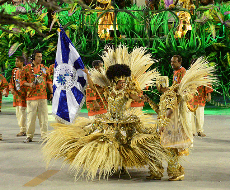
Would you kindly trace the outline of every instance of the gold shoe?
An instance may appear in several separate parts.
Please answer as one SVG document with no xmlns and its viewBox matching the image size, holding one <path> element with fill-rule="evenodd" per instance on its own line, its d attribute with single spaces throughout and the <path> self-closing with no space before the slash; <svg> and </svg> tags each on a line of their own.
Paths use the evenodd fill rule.
<svg viewBox="0 0 230 190">
<path fill-rule="evenodd" d="M 207 136 L 202 132 L 198 132 L 198 134 L 197 132 L 198 136 L 203 137 Z"/>
<path fill-rule="evenodd" d="M 167 180 L 171 181 L 180 181 L 184 180 L 184 174 L 176 177 L 172 177 Z"/>
<path fill-rule="evenodd" d="M 149 175 L 151 176 L 147 176 L 146 179 L 151 180 L 161 180 L 161 177 L 153 175 Z"/>
</svg>

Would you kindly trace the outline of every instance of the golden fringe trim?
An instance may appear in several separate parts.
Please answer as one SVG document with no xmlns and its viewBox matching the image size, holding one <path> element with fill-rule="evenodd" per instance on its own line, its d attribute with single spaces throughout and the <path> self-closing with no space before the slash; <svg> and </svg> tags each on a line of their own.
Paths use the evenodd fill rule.
<svg viewBox="0 0 230 190">
<path fill-rule="evenodd" d="M 75 171 L 75 176 L 77 177 L 79 173 L 81 175 L 78 177 L 85 176 L 87 180 L 92 180 L 96 177 L 98 169 L 99 169 L 99 179 L 103 176 L 104 178 L 109 176 L 110 175 L 114 172 L 118 170 L 118 167 L 122 165 L 122 161 L 118 150 L 119 146 L 114 140 L 111 144 L 111 142 L 104 141 L 100 141 L 100 139 L 97 139 L 93 141 L 88 143 L 83 147 L 82 147 L 71 164 L 70 168 Z"/>
<path fill-rule="evenodd" d="M 167 161 L 167 153 L 157 140 L 157 136 L 149 134 L 140 134 L 134 137 L 131 141 L 131 146 L 125 144 L 123 145 L 118 142 L 113 135 L 109 134 L 99 133 L 91 134 L 87 136 L 83 136 L 84 130 L 78 125 L 65 126 L 64 124 L 54 124 L 55 130 L 48 134 L 44 142 L 45 144 L 43 148 L 42 148 L 45 159 L 48 165 L 52 159 L 64 158 L 63 165 L 70 164 L 70 169 L 75 172 L 76 180 L 84 176 L 88 180 L 93 180 L 97 175 L 98 171 L 98 178 L 107 178 L 122 167 L 127 168 L 139 168 L 145 166 L 146 164 L 150 164 L 152 168 L 158 169 L 155 165 L 155 163 L 150 161 L 156 159 L 161 160 L 165 158 Z"/>
</svg>

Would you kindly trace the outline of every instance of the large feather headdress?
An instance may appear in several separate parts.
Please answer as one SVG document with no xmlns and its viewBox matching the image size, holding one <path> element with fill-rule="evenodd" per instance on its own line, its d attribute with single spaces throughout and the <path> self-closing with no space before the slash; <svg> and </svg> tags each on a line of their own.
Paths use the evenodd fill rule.
<svg viewBox="0 0 230 190">
<path fill-rule="evenodd" d="M 150 54 L 147 53 L 146 48 L 142 47 L 137 47 L 133 49 L 131 53 L 128 52 L 128 48 L 125 46 L 120 45 L 115 50 L 113 49 L 108 49 L 108 52 L 105 52 L 102 56 L 102 58 L 104 62 L 104 69 L 100 72 L 95 69 L 91 69 L 90 71 L 92 75 L 93 82 L 98 85 L 102 87 L 111 85 L 110 84 L 110 82 L 106 76 L 106 72 L 109 66 L 117 64 L 125 64 L 129 66 L 131 70 L 131 77 L 133 82 L 137 83 L 137 85 L 140 89 L 138 90 L 142 90 L 147 86 L 152 86 L 155 82 L 156 79 L 160 74 L 154 69 L 150 71 L 147 71 L 151 65 L 152 65 L 157 61 L 153 59 L 152 59 Z"/>
</svg>

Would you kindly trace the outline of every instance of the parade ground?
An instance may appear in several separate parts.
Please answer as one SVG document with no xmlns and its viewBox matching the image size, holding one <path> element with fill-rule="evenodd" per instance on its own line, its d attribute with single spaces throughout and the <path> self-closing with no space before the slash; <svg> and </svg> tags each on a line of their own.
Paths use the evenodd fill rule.
<svg viewBox="0 0 230 190">
<path fill-rule="evenodd" d="M 74 189 L 81 190 L 143 190 L 180 189 L 184 190 L 189 189 L 193 190 L 208 189 L 230 189 L 230 119 L 229 110 L 206 111 L 205 120 L 204 131 L 207 137 L 201 138 L 196 136 L 194 139 L 194 146 L 189 155 L 185 159 L 181 161 L 182 165 L 185 169 L 185 180 L 174 182 L 168 181 L 167 170 L 167 163 L 164 163 L 165 170 L 163 180 L 147 180 L 148 172 L 148 167 L 139 170 L 135 169 L 129 169 L 129 174 L 121 175 L 115 174 L 107 179 L 97 179 L 93 181 L 86 181 L 85 177 L 75 181 L 74 173 L 69 170 L 68 165 L 62 166 L 60 161 L 53 162 L 50 167 L 46 168 L 46 164 L 43 159 L 39 125 L 37 119 L 35 135 L 32 143 L 23 143 L 24 137 L 15 137 L 19 130 L 15 114 L 15 110 L 12 106 L 12 103 L 8 103 L 3 100 L 2 111 L 0 114 L 0 131 L 3 139 L 0 143 L 0 190 L 29 189 L 50 190 L 48 189 L 59 190 L 70 190 Z M 56 122 L 51 114 L 51 105 L 49 105 L 49 123 Z M 80 116 L 87 117 L 87 113 L 83 110 Z M 49 126 L 49 131 L 53 128 Z M 153 117 L 157 117 L 153 113 Z"/>
<path fill-rule="evenodd" d="M 0 0 L 0 100 L 1 104 L 0 111 L 0 190 L 230 190 L 230 0 L 201 0 L 197 1 L 189 0 L 103 0 Z M 202 125 L 196 128 L 200 133 L 192 134 L 195 126 L 188 110 L 195 112 L 197 123 Z M 107 115 L 99 116 L 91 122 L 86 119 L 95 114 L 103 113 L 109 111 Z M 27 137 L 25 133 L 25 109 L 27 105 L 28 116 Z M 34 117 L 38 110 L 40 121 L 36 118 L 35 134 L 34 132 Z M 74 126 L 60 124 L 75 120 Z M 48 163 L 49 158 L 63 157 Z M 128 106 L 139 108 L 127 112 Z M 46 100 L 48 108 L 48 133 L 47 130 L 47 113 Z M 52 115 L 52 101 L 47 99 L 53 99 L 53 111 L 56 116 Z M 162 170 L 161 161 L 164 168 L 164 174 L 161 179 Z M 143 105 L 144 115 L 140 113 Z M 136 166 L 133 168 L 125 168 L 129 166 Z M 203 115 L 204 124 L 202 133 Z M 149 165 L 152 172 L 150 176 Z M 20 122 L 19 128 L 17 117 Z"/>
</svg>

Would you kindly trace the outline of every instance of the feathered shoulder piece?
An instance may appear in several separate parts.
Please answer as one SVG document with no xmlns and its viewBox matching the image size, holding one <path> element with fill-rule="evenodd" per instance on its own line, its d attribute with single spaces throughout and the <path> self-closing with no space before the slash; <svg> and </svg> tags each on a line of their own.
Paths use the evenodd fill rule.
<svg viewBox="0 0 230 190">
<path fill-rule="evenodd" d="M 191 68 L 186 71 L 186 73 L 182 79 L 178 89 L 178 95 L 180 95 L 183 100 L 188 101 L 190 100 L 197 91 L 197 87 L 202 86 L 209 86 L 213 83 L 217 81 L 217 80 L 213 73 L 214 73 L 215 69 L 214 66 L 209 66 L 208 61 L 203 57 L 201 57 L 197 59 L 197 60 L 191 67 Z"/>
<path fill-rule="evenodd" d="M 106 75 L 106 71 L 105 68 L 101 69 L 100 73 L 97 69 L 92 68 L 89 70 L 93 83 L 98 85 L 103 88 L 110 86 L 111 84 L 109 80 Z"/>
<path fill-rule="evenodd" d="M 101 73 L 97 71 L 94 69 L 90 70 L 92 79 L 95 84 L 97 84 L 102 87 L 106 86 L 111 85 L 107 77 L 106 76 L 106 72 L 108 68 L 109 67 L 116 64 L 123 64 L 128 65 L 131 71 L 131 78 L 133 83 L 136 83 L 136 87 L 138 87 L 140 91 L 144 89 L 147 86 L 152 86 L 154 83 L 156 78 L 160 75 L 156 70 L 156 69 L 149 71 L 147 71 L 151 65 L 153 65 L 156 61 L 151 58 L 151 54 L 147 54 L 146 52 L 146 48 L 142 47 L 136 48 L 134 48 L 132 52 L 129 53 L 128 48 L 125 46 L 119 45 L 115 50 L 113 49 L 108 49 L 108 52 L 104 53 L 102 57 L 104 64 L 104 68 L 102 72 Z"/>
</svg>

